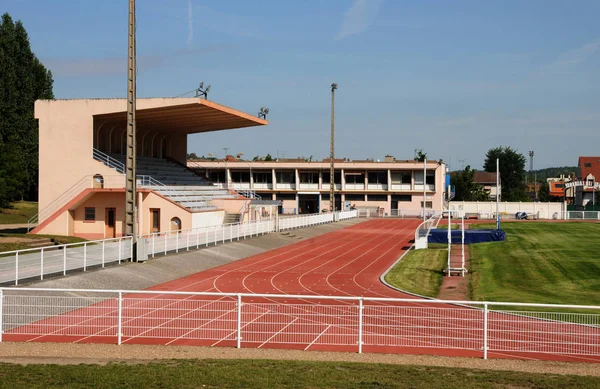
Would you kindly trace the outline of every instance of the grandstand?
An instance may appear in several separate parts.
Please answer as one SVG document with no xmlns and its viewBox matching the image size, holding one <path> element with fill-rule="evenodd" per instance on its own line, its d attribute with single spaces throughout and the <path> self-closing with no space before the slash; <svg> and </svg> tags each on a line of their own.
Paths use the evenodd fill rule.
<svg viewBox="0 0 600 389">
<path fill-rule="evenodd" d="M 32 233 L 79 236 L 90 239 L 112 238 L 124 235 L 126 127 L 126 99 L 81 99 L 77 100 L 41 100 L 36 102 L 35 115 L 39 122 L 39 214 L 29 222 L 37 225 Z M 224 220 L 242 220 L 250 199 L 234 191 L 217 187 L 206 178 L 186 168 L 187 138 L 188 134 L 265 125 L 267 121 L 207 100 L 196 98 L 154 98 L 150 99 L 137 99 L 136 165 L 138 193 L 138 222 L 140 234 L 202 227 L 208 225 L 222 224 Z"/>
</svg>

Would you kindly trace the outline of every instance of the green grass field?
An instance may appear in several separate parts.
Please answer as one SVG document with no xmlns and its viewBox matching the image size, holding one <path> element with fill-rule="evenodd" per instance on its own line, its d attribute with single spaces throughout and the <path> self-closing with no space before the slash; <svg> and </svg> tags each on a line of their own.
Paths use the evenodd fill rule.
<svg viewBox="0 0 600 389">
<path fill-rule="evenodd" d="M 49 388 L 176 388 L 180 389 L 193 388 L 396 388 L 458 388 L 462 389 L 479 388 L 600 388 L 600 377 L 573 376 L 456 368 L 356 363 L 255 360 L 183 360 L 144 364 L 129 364 L 115 363 L 104 366 L 96 365 L 28 365 L 0 364 L 0 388 L 20 389 Z"/>
<path fill-rule="evenodd" d="M 428 249 L 419 251 L 413 250 L 409 251 L 401 261 L 386 275 L 385 280 L 392 285 L 400 289 L 428 297 L 437 297 L 443 280 L 443 270 L 446 265 L 447 257 L 447 250 L 443 249 Z"/>
<path fill-rule="evenodd" d="M 469 247 L 471 280 L 470 291 L 472 300 L 591 305 L 600 305 L 600 223 L 576 223 L 511 222 L 501 224 L 507 235 L 506 241 L 476 244 Z M 473 224 L 471 228 L 493 228 L 492 224 Z"/>
<path fill-rule="evenodd" d="M 19 201 L 11 204 L 11 208 L 5 209 L 0 209 L 0 224 L 22 224 L 27 223 L 30 218 L 37 214 L 38 210 L 38 202 L 33 202 Z"/>
</svg>

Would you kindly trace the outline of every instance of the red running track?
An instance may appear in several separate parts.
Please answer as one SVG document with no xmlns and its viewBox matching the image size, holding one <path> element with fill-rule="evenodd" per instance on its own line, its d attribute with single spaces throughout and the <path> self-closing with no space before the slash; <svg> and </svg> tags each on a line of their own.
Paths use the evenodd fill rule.
<svg viewBox="0 0 600 389">
<path fill-rule="evenodd" d="M 380 277 L 410 246 L 419 220 L 395 219 L 375 219 L 333 232 L 149 288 L 153 291 L 208 292 L 330 296 L 356 296 L 382 298 L 415 298 L 410 295 L 392 289 L 381 283 Z M 483 317 L 481 310 L 440 303 L 374 302 L 364 303 L 362 328 L 363 352 L 408 353 L 482 357 Z M 243 299 L 241 319 L 242 347 L 262 347 L 336 351 L 357 351 L 359 328 L 357 301 L 263 297 Z M 156 294 L 126 295 L 123 303 L 123 343 L 208 345 L 215 346 L 235 346 L 237 337 L 237 310 L 235 297 Z M 600 329 L 497 313 L 489 313 L 489 357 L 599 362 L 598 349 Z M 117 299 L 98 298 L 97 302 L 83 308 L 75 309 L 14 328 L 4 334 L 5 341 L 116 342 Z M 588 347 L 583 353 L 574 344 L 595 344 L 591 356 Z"/>
</svg>

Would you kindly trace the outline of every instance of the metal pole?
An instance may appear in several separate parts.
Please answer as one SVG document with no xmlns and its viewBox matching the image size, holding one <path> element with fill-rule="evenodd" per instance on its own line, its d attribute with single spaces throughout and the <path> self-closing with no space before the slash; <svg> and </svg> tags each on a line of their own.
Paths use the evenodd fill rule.
<svg viewBox="0 0 600 389">
<path fill-rule="evenodd" d="M 3 326 L 3 291 L 4 290 L 0 289 L 0 343 L 2 342 Z"/>
<path fill-rule="evenodd" d="M 121 290 L 118 294 L 118 313 L 117 334 L 117 338 L 118 336 L 117 344 L 121 346 L 122 340 L 122 294 Z"/>
<path fill-rule="evenodd" d="M 465 231 L 464 216 L 463 214 L 461 219 L 462 231 L 461 243 L 462 257 L 462 264 L 461 268 L 462 275 L 464 278 L 465 266 L 465 244 L 464 246 L 465 238 Z"/>
<path fill-rule="evenodd" d="M 135 0 L 129 0 L 128 50 L 127 101 L 127 138 L 126 161 L 126 184 L 125 219 L 125 234 L 132 237 L 132 249 L 135 250 L 137 228 L 136 191 L 136 122 L 135 114 L 136 112 L 136 47 Z"/>
<path fill-rule="evenodd" d="M 483 333 L 483 358 L 487 360 L 488 348 L 488 303 L 484 304 L 484 321 L 483 326 L 484 324 Z"/>
<path fill-rule="evenodd" d="M 358 354 L 362 353 L 363 335 L 363 302 L 362 297 L 359 301 L 359 316 L 358 343 Z"/>
<path fill-rule="evenodd" d="M 15 285 L 18 285 L 19 271 L 19 254 L 17 251 L 15 258 Z"/>
<path fill-rule="evenodd" d="M 449 208 L 448 210 L 448 230 L 447 235 L 448 245 L 447 266 L 448 272 L 447 276 L 451 276 L 451 214 Z"/>
<path fill-rule="evenodd" d="M 427 160 L 425 157 L 424 162 L 424 168 L 423 187 L 423 221 L 427 220 L 426 219 L 426 197 L 427 199 L 426 192 L 426 168 Z"/>
<path fill-rule="evenodd" d="M 500 189 L 499 168 L 499 158 L 497 158 L 496 163 L 497 167 L 496 182 L 496 205 L 497 225 L 497 230 L 500 230 L 500 222 L 499 205 Z"/>
<path fill-rule="evenodd" d="M 330 156 L 330 212 L 334 213 L 335 207 L 335 186 L 334 179 L 335 175 L 334 170 L 334 112 L 334 99 L 335 91 L 337 88 L 337 84 L 332 82 L 331 87 L 331 125 Z"/>
<path fill-rule="evenodd" d="M 241 348 L 241 329 L 242 309 L 242 298 L 241 294 L 238 294 L 237 297 L 237 349 Z"/>
</svg>

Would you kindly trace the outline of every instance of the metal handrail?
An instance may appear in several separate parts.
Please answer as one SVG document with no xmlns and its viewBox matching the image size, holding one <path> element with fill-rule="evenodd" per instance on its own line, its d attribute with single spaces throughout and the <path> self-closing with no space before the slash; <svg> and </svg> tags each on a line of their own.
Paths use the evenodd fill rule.
<svg viewBox="0 0 600 389">
<path fill-rule="evenodd" d="M 93 158 L 109 167 L 114 169 L 118 172 L 124 174 L 125 172 L 125 166 L 123 163 L 116 159 L 95 148 L 93 150 Z"/>
</svg>

